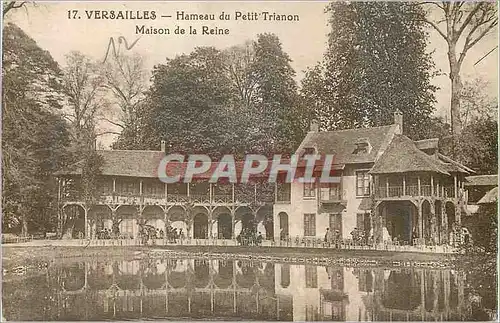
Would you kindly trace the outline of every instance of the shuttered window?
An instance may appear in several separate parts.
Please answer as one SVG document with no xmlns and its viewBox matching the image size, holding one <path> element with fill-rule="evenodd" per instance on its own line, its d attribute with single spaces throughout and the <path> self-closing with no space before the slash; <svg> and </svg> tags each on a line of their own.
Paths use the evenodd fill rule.
<svg viewBox="0 0 500 323">
<path fill-rule="evenodd" d="M 316 236 L 315 214 L 304 214 L 304 236 Z"/>
</svg>

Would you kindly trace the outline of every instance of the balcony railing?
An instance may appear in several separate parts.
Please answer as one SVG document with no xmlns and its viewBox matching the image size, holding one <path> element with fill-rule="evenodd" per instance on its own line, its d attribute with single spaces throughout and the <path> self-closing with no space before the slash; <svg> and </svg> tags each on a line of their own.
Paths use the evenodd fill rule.
<svg viewBox="0 0 500 323">
<path fill-rule="evenodd" d="M 228 194 L 224 194 L 226 195 L 214 195 L 213 198 L 213 203 L 219 204 L 223 204 L 232 203 L 232 195 Z"/>
<path fill-rule="evenodd" d="M 403 191 L 403 185 L 389 186 L 380 186 L 376 188 L 375 193 L 375 198 L 390 198 L 408 196 L 432 196 L 434 193 L 434 196 L 441 196 L 442 194 L 441 190 L 445 191 L 444 192 L 444 197 L 446 198 L 454 197 L 454 191 L 453 186 L 443 187 L 438 188 L 436 186 L 433 193 L 431 185 L 424 184 L 420 186 L 420 193 L 419 190 L 418 185 L 407 185 Z"/>
<path fill-rule="evenodd" d="M 322 202 L 335 202 L 340 201 L 342 200 L 341 191 L 337 189 L 332 189 L 328 190 L 322 190 L 320 193 L 320 198 Z"/>
<path fill-rule="evenodd" d="M 207 194 L 191 194 L 189 197 L 189 198 L 192 203 L 210 203 L 210 196 Z"/>
<path fill-rule="evenodd" d="M 189 199 L 187 195 L 183 194 L 167 194 L 167 202 L 174 203 L 184 203 L 189 201 Z"/>
<path fill-rule="evenodd" d="M 278 191 L 277 194 L 277 198 L 276 202 L 279 203 L 290 203 L 291 201 L 291 192 L 289 191 Z"/>
</svg>

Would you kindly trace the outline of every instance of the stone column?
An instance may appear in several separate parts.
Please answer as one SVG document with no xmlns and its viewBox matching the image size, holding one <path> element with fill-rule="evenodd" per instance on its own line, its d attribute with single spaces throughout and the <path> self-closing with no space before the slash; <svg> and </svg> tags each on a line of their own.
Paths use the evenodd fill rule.
<svg viewBox="0 0 500 323">
<path fill-rule="evenodd" d="M 236 238 L 235 233 L 235 212 L 232 208 L 231 213 L 231 222 L 232 228 L 231 235 L 232 239 L 235 239 Z M 234 190 L 233 191 L 234 193 Z"/>
<path fill-rule="evenodd" d="M 208 221 L 207 226 L 208 224 L 208 229 L 207 233 L 208 237 L 206 237 L 210 240 L 212 240 L 212 234 L 214 221 L 213 218 L 213 211 L 211 208 L 209 211 L 208 217 Z M 210 186 L 211 188 L 211 183 Z"/>
<path fill-rule="evenodd" d="M 90 239 L 89 233 L 90 234 L 88 219 L 88 208 L 85 206 L 83 207 L 84 211 L 84 219 L 85 223 L 84 230 L 84 238 L 89 239 Z"/>
<path fill-rule="evenodd" d="M 422 205 L 419 201 L 418 203 L 417 209 L 418 213 L 418 237 L 421 239 L 425 238 L 424 237 L 423 222 Z M 420 184 L 419 187 L 420 188 Z M 420 191 L 420 189 L 418 190 Z"/>
</svg>

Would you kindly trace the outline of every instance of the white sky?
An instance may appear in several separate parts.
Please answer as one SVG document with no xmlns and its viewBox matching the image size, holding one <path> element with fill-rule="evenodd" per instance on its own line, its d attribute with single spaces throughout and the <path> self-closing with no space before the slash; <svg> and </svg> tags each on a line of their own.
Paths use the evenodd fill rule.
<svg viewBox="0 0 500 323">
<path fill-rule="evenodd" d="M 150 70 L 155 64 L 164 62 L 165 58 L 192 51 L 197 46 L 214 46 L 220 49 L 240 44 L 249 39 L 255 39 L 257 34 L 266 32 L 275 33 L 281 41 L 284 49 L 290 56 L 299 82 L 303 75 L 303 71 L 320 61 L 326 48 L 327 34 L 329 30 L 327 23 L 327 16 L 324 12 L 327 1 L 294 2 L 166 2 L 41 2 L 35 7 L 31 6 L 26 10 L 18 10 L 9 14 L 6 21 L 13 21 L 37 42 L 40 47 L 49 51 L 57 62 L 64 66 L 64 55 L 73 50 L 77 50 L 98 60 L 103 60 L 110 38 L 124 36 L 130 44 L 140 36 L 135 34 L 135 24 L 174 29 L 177 25 L 188 30 L 190 24 L 199 29 L 204 25 L 230 29 L 230 34 L 214 36 L 202 35 L 143 35 L 132 50 L 143 55 Z M 493 33 L 470 50 L 464 62 L 462 73 L 463 80 L 481 78 L 489 83 L 486 90 L 493 98 L 497 98 L 498 78 L 498 49 L 474 67 L 475 62 L 498 44 L 498 33 Z M 157 15 L 172 15 L 172 19 L 159 17 L 155 20 L 99 20 L 86 18 L 85 10 L 155 10 Z M 255 21 L 234 21 L 235 10 L 245 13 L 268 11 L 283 14 L 299 14 L 300 22 L 283 22 Z M 436 94 L 438 102 L 436 106 L 438 116 L 449 116 L 450 84 L 446 74 L 435 78 L 433 82 L 441 88 Z M 437 67 L 444 73 L 449 72 L 445 41 L 432 31 L 428 51 L 434 51 L 433 56 Z M 233 19 L 229 21 L 176 21 L 176 11 L 184 11 L 188 13 L 213 13 L 217 16 L 223 11 L 231 14 Z M 78 10 L 81 19 L 68 19 L 68 10 Z M 102 142 L 109 145 L 110 137 Z"/>
</svg>

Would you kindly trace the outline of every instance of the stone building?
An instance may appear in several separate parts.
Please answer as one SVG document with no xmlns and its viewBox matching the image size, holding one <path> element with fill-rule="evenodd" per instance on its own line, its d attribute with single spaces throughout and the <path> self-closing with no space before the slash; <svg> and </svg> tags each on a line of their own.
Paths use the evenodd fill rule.
<svg viewBox="0 0 500 323">
<path fill-rule="evenodd" d="M 302 237 L 323 238 L 328 227 L 334 232 L 339 232 L 343 239 L 351 238 L 350 234 L 355 228 L 378 243 L 397 240 L 404 244 L 420 244 L 433 245 L 446 243 L 454 226 L 461 226 L 461 215 L 466 211 L 467 193 L 464 188 L 465 176 L 475 172 L 438 152 L 438 139 L 414 141 L 402 134 L 403 116 L 397 111 L 392 125 L 378 127 L 322 132 L 315 127 L 308 133 L 298 149 L 296 154 L 315 153 L 320 155 L 333 154 L 335 163 L 332 168 L 341 176 L 341 181 L 328 186 L 308 183 L 292 183 L 282 188 L 274 205 L 274 227 L 275 239 Z"/>
</svg>

